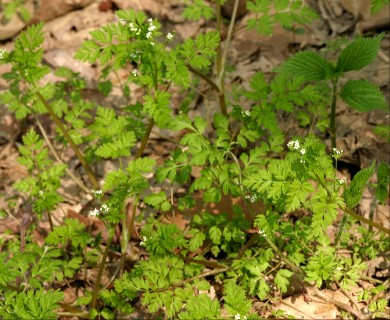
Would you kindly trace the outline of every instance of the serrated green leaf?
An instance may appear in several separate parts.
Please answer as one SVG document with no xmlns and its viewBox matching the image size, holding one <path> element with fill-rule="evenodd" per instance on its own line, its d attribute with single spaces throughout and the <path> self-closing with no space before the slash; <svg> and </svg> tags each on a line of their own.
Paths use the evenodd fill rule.
<svg viewBox="0 0 390 320">
<path fill-rule="evenodd" d="M 388 110 L 388 106 L 386 102 L 385 98 L 378 87 L 372 83 L 365 80 L 349 80 L 343 87 L 340 92 L 340 96 L 348 105 L 357 110 L 362 112 L 366 112 L 377 109 Z"/>
<path fill-rule="evenodd" d="M 373 62 L 376 57 L 380 47 L 380 42 L 384 36 L 384 33 L 383 33 L 373 38 L 359 38 L 355 40 L 344 49 L 341 53 L 337 62 L 336 70 L 339 71 L 345 72 L 353 70 L 357 71 L 368 65 Z"/>
<path fill-rule="evenodd" d="M 372 15 L 378 12 L 387 4 L 389 4 L 389 0 L 370 0 L 371 6 L 370 10 Z"/>
<path fill-rule="evenodd" d="M 344 194 L 344 198 L 346 206 L 350 209 L 352 209 L 358 205 L 360 201 L 365 187 L 367 183 L 371 177 L 374 172 L 375 166 L 375 160 L 370 167 L 360 170 L 354 177 L 351 183 L 349 188 L 345 190 Z"/>
<path fill-rule="evenodd" d="M 289 278 L 294 274 L 290 271 L 286 269 L 279 269 L 275 277 L 275 283 L 277 286 L 283 293 L 287 292 L 288 287 L 287 287 L 290 282 L 288 279 Z"/>
<path fill-rule="evenodd" d="M 210 238 L 214 244 L 220 244 L 221 242 L 222 231 L 216 226 L 212 226 L 209 230 L 209 234 Z"/>
<path fill-rule="evenodd" d="M 378 200 L 381 204 L 385 204 L 385 202 L 388 196 L 389 186 L 389 179 L 390 171 L 388 165 L 382 162 L 381 162 L 378 167 L 377 174 L 377 186 L 375 191 L 375 195 Z"/>
<path fill-rule="evenodd" d="M 247 299 L 244 288 L 235 284 L 233 281 L 230 281 L 225 284 L 224 294 L 225 293 L 224 299 L 225 301 L 225 306 L 228 312 L 231 316 L 235 316 L 237 314 L 244 315 L 248 314 L 252 306 L 251 300 Z"/>
<path fill-rule="evenodd" d="M 287 60 L 279 69 L 280 72 L 285 72 L 295 77 L 302 77 L 306 81 L 324 80 L 330 78 L 334 73 L 334 69 L 332 64 L 315 52 L 304 51 L 296 54 Z"/>
<path fill-rule="evenodd" d="M 214 11 L 210 6 L 209 4 L 202 0 L 194 0 L 193 3 L 186 6 L 182 14 L 184 18 L 191 20 L 198 20 L 203 17 L 207 20 L 212 19 L 214 16 Z"/>
</svg>

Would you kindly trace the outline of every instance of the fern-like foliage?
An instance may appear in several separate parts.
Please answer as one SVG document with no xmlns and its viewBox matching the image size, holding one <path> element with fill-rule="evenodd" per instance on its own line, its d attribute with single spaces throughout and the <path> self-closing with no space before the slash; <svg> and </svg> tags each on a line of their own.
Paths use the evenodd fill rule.
<svg viewBox="0 0 390 320">
<path fill-rule="evenodd" d="M 252 0 L 247 2 L 247 6 L 248 10 L 257 14 L 257 18 L 248 19 L 248 29 L 255 29 L 260 33 L 267 35 L 272 35 L 274 25 L 277 23 L 286 28 L 291 29 L 296 24 L 301 24 L 308 23 L 317 18 L 317 14 L 309 7 L 305 5 L 303 1 L 293 1 L 279 0 L 275 1 L 267 0 Z M 271 6 L 273 10 L 271 13 Z"/>
<path fill-rule="evenodd" d="M 26 179 L 15 182 L 14 187 L 18 190 L 29 194 L 34 198 L 33 207 L 39 215 L 43 213 L 47 210 L 51 210 L 55 208 L 57 204 L 64 199 L 58 194 L 57 190 L 60 186 L 60 178 L 64 175 L 66 168 L 66 164 L 53 164 L 53 162 L 48 155 L 48 149 L 43 146 L 43 141 L 34 130 L 30 130 L 27 134 L 23 136 L 23 145 L 19 146 L 19 150 L 21 155 L 18 160 L 24 166 L 34 175 Z"/>
<path fill-rule="evenodd" d="M 50 290 L 45 292 L 43 288 L 38 290 L 29 290 L 26 292 L 14 293 L 16 292 L 8 292 L 5 294 L 3 302 L 0 306 L 0 316 L 4 319 L 26 319 L 24 320 L 33 319 L 56 319 L 58 315 L 54 312 L 59 307 L 58 303 L 64 299 L 64 294 L 59 291 Z"/>
<path fill-rule="evenodd" d="M 179 313 L 178 318 L 182 320 L 203 319 L 218 319 L 220 315 L 220 308 L 219 304 L 217 300 L 212 300 L 208 295 L 204 294 L 200 294 L 196 296 L 191 296 L 188 300 L 185 307 L 185 311 Z"/>
</svg>

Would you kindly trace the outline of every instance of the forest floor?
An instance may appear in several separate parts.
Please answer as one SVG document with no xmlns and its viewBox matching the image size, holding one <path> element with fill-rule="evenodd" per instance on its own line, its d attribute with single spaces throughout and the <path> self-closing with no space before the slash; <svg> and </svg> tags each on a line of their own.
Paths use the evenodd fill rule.
<svg viewBox="0 0 390 320">
<path fill-rule="evenodd" d="M 369 0 L 313 0 L 308 2 L 317 10 L 320 18 L 305 28 L 305 34 L 293 34 L 280 27 L 275 28 L 273 36 L 267 37 L 245 29 L 244 23 L 250 16 L 243 14 L 237 22 L 228 61 L 232 71 L 228 73 L 226 81 L 228 92 L 233 92 L 236 85 L 246 83 L 259 70 L 269 77 L 273 75 L 272 71 L 295 52 L 306 49 L 322 51 L 328 46 L 342 44 L 360 34 L 373 35 L 386 31 L 377 59 L 368 67 L 353 73 L 352 77 L 369 80 L 378 85 L 389 101 L 390 18 L 388 5 L 372 17 L 370 13 Z M 119 103 L 115 97 L 121 95 L 117 78 L 113 77 L 114 93 L 107 98 L 97 91 L 97 81 L 101 69 L 95 65 L 91 66 L 73 59 L 74 53 L 88 37 L 89 32 L 109 22 L 115 21 L 115 9 L 132 9 L 144 11 L 148 16 L 158 19 L 162 25 L 162 32 L 175 32 L 174 42 L 178 43 L 211 27 L 210 23 L 202 19 L 198 21 L 187 21 L 181 15 L 184 5 L 181 0 L 78 0 L 72 1 L 52 0 L 42 2 L 42 8 L 36 9 L 32 1 L 26 1 L 34 13 L 33 21 L 45 21 L 44 63 L 52 68 L 69 67 L 86 78 L 88 86 L 85 95 L 102 105 L 115 107 Z M 377 110 L 361 114 L 340 102 L 337 108 L 337 145 L 344 153 L 339 170 L 341 176 L 348 179 L 359 170 L 368 166 L 375 160 L 389 164 L 389 142 L 375 135 L 373 130 L 376 125 L 390 125 L 389 113 Z M 28 176 L 26 169 L 16 161 L 21 138 L 33 124 L 31 120 L 17 121 L 4 105 L 0 105 L 0 211 L 3 217 L 0 221 L 0 236 L 12 237 L 19 234 L 24 202 L 12 187 L 13 183 Z M 77 218 L 83 223 L 92 198 L 85 193 L 79 191 L 72 181 L 65 180 L 59 192 L 67 200 L 52 214 L 55 224 L 59 224 L 65 216 Z M 338 317 L 337 308 L 331 304 L 323 304 L 314 300 L 309 303 L 302 297 L 289 297 L 278 308 L 298 317 L 304 316 L 300 311 L 322 319 Z M 145 153 L 161 164 L 175 147 L 171 141 L 177 137 L 166 137 L 166 132 L 154 130 Z M 209 117 L 216 111 L 217 102 L 205 84 L 204 89 L 190 106 L 191 113 Z M 16 15 L 8 25 L 0 25 L 0 48 L 11 49 L 19 31 L 26 26 Z M 390 276 L 390 265 L 388 257 L 380 257 L 370 261 L 367 275 L 382 277 Z M 379 205 L 373 221 L 390 228 L 389 205 Z M 373 195 L 368 189 L 359 208 L 359 213 L 368 219 Z M 107 161 L 95 169 L 99 177 L 118 166 L 116 162 Z M 142 99 L 143 91 L 134 86 L 130 94 L 133 103 Z M 300 128 L 292 123 L 286 123 L 285 132 L 289 132 L 291 136 L 300 134 Z M 331 294 L 334 299 L 345 301 L 346 297 L 340 290 L 335 289 Z M 73 153 L 65 151 L 62 158 L 76 166 Z M 66 292 L 67 303 L 75 299 L 75 292 L 70 289 Z M 184 213 L 176 222 L 184 225 L 189 219 Z M 129 72 L 125 70 L 118 72 L 119 79 L 125 80 Z M 47 133 L 56 134 L 53 125 L 46 124 Z M 58 81 L 52 72 L 43 81 Z M 0 90 L 6 90 L 8 84 L 0 78 Z M 41 244 L 45 238 L 37 232 L 36 241 Z M 49 230 L 48 221 L 41 221 L 41 228 Z M 105 231 L 103 226 L 96 223 L 96 232 Z M 0 64 L 0 74 L 7 71 L 7 67 Z M 226 203 L 216 210 L 222 211 Z"/>
</svg>

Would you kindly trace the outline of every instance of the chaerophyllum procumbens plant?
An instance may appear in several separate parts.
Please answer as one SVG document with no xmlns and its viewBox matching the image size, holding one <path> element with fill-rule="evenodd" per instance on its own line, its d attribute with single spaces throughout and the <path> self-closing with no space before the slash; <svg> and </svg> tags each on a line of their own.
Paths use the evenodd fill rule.
<svg viewBox="0 0 390 320">
<path fill-rule="evenodd" d="M 221 40 L 223 0 L 210 3 L 199 0 L 188 3 L 183 15 L 194 20 L 202 17 L 215 21 L 215 29 L 173 45 L 174 32 L 162 33 L 160 22 L 141 12 L 118 10 L 116 21 L 93 31 L 74 56 L 85 63 L 98 63 L 103 68 L 97 87 L 105 96 L 113 94 L 110 75 L 117 77 L 120 69 L 128 71 L 127 79 L 119 83 L 122 96 L 118 106 L 101 106 L 84 98 L 85 79 L 65 67 L 53 71 L 62 81 L 41 84 L 51 69 L 42 64 L 43 24 L 32 25 L 17 37 L 13 51 L 1 51 L 0 62 L 11 65 L 11 70 L 1 76 L 9 83 L 9 88 L 0 94 L 0 100 L 17 118 L 32 121 L 35 126 L 25 134 L 19 147 L 19 162 L 27 168 L 30 176 L 14 184 L 28 211 L 19 239 L 14 242 L 0 241 L 9 251 L 1 253 L 0 282 L 0 316 L 5 319 L 54 318 L 58 316 L 75 316 L 83 318 L 123 318 L 142 311 L 146 317 L 190 319 L 258 319 L 267 312 L 267 307 L 254 309 L 255 301 L 277 303 L 285 296 L 311 289 L 319 299 L 328 299 L 319 289 L 337 286 L 347 291 L 363 278 L 376 286 L 361 293 L 361 300 L 369 307 L 369 313 L 334 299 L 330 301 L 347 314 L 360 318 L 383 314 L 385 285 L 362 274 L 367 267 L 365 263 L 387 249 L 390 230 L 355 213 L 367 185 L 373 190 L 376 202 L 386 204 L 390 172 L 387 164 L 374 161 L 348 181 L 337 175 L 337 163 L 344 151 L 337 149 L 335 112 L 338 96 L 353 108 L 363 111 L 385 108 L 385 100 L 376 86 L 364 80 L 341 81 L 349 71 L 361 69 L 371 63 L 377 54 L 382 34 L 372 38 L 358 38 L 341 51 L 336 62 L 328 61 L 315 52 L 299 52 L 285 62 L 269 81 L 260 70 L 246 83 L 232 92 L 226 92 L 227 56 L 233 33 L 238 1 L 236 1 L 225 41 Z M 275 1 L 272 9 L 270 1 L 247 1 L 247 9 L 258 15 L 247 26 L 269 35 L 275 23 L 294 31 L 297 24 L 310 22 L 316 14 L 301 1 Z M 94 200 L 84 212 L 90 221 L 85 225 L 68 217 L 58 226 L 52 220 L 52 212 L 64 199 L 58 191 L 65 175 Z M 188 113 L 188 99 L 194 99 L 200 81 L 207 83 L 215 94 L 210 97 L 220 109 L 210 119 Z M 157 128 L 163 129 L 177 137 L 168 157 L 158 166 L 155 158 L 145 155 L 152 131 Z M 307 135 L 290 137 L 284 132 L 281 114 L 296 118 L 302 126 L 311 128 Z M 41 218 L 50 220 L 50 230 L 42 247 L 32 241 L 32 232 Z M 65 285 L 72 287 L 81 278 L 84 282 L 83 292 L 73 304 L 65 303 L 62 291 Z M 72 150 L 83 171 L 76 174 L 62 157 L 58 146 Z M 112 160 L 117 167 L 103 176 L 96 175 L 96 164 Z M 141 101 L 132 104 L 130 83 L 144 89 Z M 179 212 L 192 212 L 186 227 L 175 224 L 175 215 Z M 98 220 L 104 227 L 106 234 L 92 235 L 92 226 Z M 55 125 L 55 136 L 48 134 L 42 123 L 50 119 Z M 233 205 L 216 213 L 211 208 L 226 200 Z M 184 96 L 179 107 L 173 107 L 172 98 L 178 91 Z M 328 130 L 333 146 L 328 148 L 322 139 Z M 337 229 L 336 237 L 327 236 L 330 228 Z M 145 259 L 133 259 L 140 249 Z M 90 270 L 96 270 L 94 278 L 88 279 Z M 102 281 L 109 269 L 109 281 Z M 376 173 L 376 182 L 370 178 Z"/>
</svg>

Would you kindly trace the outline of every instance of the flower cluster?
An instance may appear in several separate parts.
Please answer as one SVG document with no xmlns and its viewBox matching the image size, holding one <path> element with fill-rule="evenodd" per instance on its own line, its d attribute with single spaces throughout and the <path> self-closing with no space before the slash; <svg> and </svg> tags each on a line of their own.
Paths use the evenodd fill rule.
<svg viewBox="0 0 390 320">
<path fill-rule="evenodd" d="M 258 233 L 260 236 L 266 236 L 266 232 L 263 230 L 259 230 Z"/>
<path fill-rule="evenodd" d="M 335 178 L 336 181 L 341 185 L 345 184 L 346 180 L 342 178 L 341 179 Z"/>
<path fill-rule="evenodd" d="M 254 203 L 258 198 L 257 194 L 252 194 L 254 195 L 246 195 L 245 198 L 250 200 L 251 203 Z"/>
<path fill-rule="evenodd" d="M 292 149 L 297 150 L 300 148 L 300 144 L 298 140 L 292 140 L 287 143 L 288 148 Z"/>
<path fill-rule="evenodd" d="M 143 241 L 140 242 L 141 247 L 142 246 L 145 246 L 147 241 L 151 239 L 151 236 L 149 239 L 145 236 L 142 237 Z"/>
<path fill-rule="evenodd" d="M 100 209 L 95 208 L 89 212 L 88 216 L 94 218 L 92 217 L 96 217 L 100 215 L 101 213 L 106 214 L 109 212 L 109 207 L 105 204 L 103 204 Z"/>
<path fill-rule="evenodd" d="M 241 318 L 241 316 L 238 312 L 235 316 L 235 320 L 240 320 Z M 248 318 L 245 316 L 241 319 L 245 320 Z"/>
<path fill-rule="evenodd" d="M 306 149 L 300 147 L 300 144 L 298 140 L 292 140 L 287 143 L 287 147 L 291 150 L 299 150 L 299 151 L 301 155 L 302 156 L 306 154 Z M 301 158 L 300 162 L 303 163 L 305 163 L 305 161 L 301 156 Z"/>
<path fill-rule="evenodd" d="M 169 32 L 166 36 L 167 40 L 172 40 L 174 36 L 173 35 L 173 34 Z"/>
<path fill-rule="evenodd" d="M 101 190 L 92 190 L 92 194 L 98 199 L 101 199 L 103 196 L 103 191 Z"/>
<path fill-rule="evenodd" d="M 133 77 L 136 77 L 137 75 L 137 69 L 134 69 L 131 73 Z"/>
<path fill-rule="evenodd" d="M 335 148 L 333 148 L 333 154 L 332 156 L 336 159 L 342 158 L 341 157 L 343 153 L 343 149 L 339 150 Z"/>
<path fill-rule="evenodd" d="M 0 49 L 0 59 L 3 59 L 5 55 L 6 52 L 8 52 L 4 49 Z"/>
<path fill-rule="evenodd" d="M 149 25 L 148 27 L 148 31 L 146 35 L 147 40 L 148 39 L 152 37 L 152 34 L 155 29 L 156 31 L 156 27 L 153 23 L 153 19 L 151 18 L 150 18 L 148 20 Z"/>
</svg>

